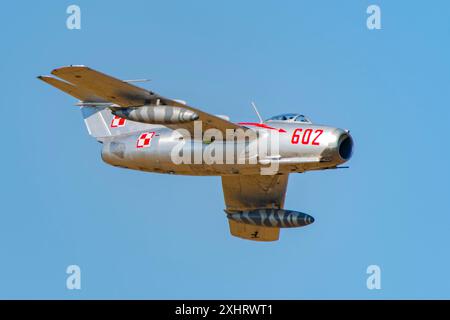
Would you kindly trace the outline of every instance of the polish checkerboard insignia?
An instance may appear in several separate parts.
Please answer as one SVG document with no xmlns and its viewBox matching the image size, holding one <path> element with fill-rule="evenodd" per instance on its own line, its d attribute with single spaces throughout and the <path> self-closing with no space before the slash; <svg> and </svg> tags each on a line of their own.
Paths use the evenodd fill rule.
<svg viewBox="0 0 450 320">
<path fill-rule="evenodd" d="M 111 125 L 111 128 L 123 127 L 125 125 L 126 119 L 122 118 L 118 116 L 114 116 L 114 117 L 111 122 L 110 127 Z"/>
<path fill-rule="evenodd" d="M 145 132 L 147 133 L 142 133 L 139 137 L 136 144 L 136 148 L 144 148 L 149 147 L 152 139 L 155 134 L 155 132 Z"/>
</svg>

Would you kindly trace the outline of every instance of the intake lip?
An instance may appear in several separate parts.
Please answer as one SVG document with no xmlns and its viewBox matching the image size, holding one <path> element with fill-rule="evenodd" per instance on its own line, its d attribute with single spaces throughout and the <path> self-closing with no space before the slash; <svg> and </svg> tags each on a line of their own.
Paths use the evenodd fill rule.
<svg viewBox="0 0 450 320">
<path fill-rule="evenodd" d="M 352 155 L 353 151 L 353 140 L 351 136 L 347 133 L 343 133 L 339 139 L 338 150 L 339 155 L 342 160 L 346 161 L 350 159 Z"/>
</svg>

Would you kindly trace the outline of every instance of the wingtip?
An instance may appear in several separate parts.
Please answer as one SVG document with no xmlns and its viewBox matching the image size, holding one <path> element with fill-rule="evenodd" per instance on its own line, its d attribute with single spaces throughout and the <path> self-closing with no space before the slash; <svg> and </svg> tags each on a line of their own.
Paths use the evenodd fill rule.
<svg viewBox="0 0 450 320">
<path fill-rule="evenodd" d="M 53 69 L 51 72 L 52 75 L 57 75 L 59 72 L 63 72 L 64 70 L 78 68 L 88 68 L 87 66 L 83 65 L 78 65 L 74 64 L 72 65 L 64 66 Z"/>
<path fill-rule="evenodd" d="M 36 78 L 42 81 L 46 82 L 46 79 L 53 78 L 52 76 L 44 75 L 38 75 Z"/>
</svg>

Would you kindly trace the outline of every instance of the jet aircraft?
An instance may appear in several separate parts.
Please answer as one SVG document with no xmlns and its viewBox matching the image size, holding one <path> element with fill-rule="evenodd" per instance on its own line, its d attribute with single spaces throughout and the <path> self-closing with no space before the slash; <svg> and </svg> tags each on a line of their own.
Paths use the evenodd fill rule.
<svg viewBox="0 0 450 320">
<path fill-rule="evenodd" d="M 241 238 L 256 241 L 274 241 L 279 239 L 280 228 L 286 228 L 306 226 L 314 222 L 314 218 L 302 212 L 284 209 L 284 204 L 289 174 L 314 170 L 335 169 L 350 159 L 353 149 L 353 140 L 348 130 L 313 123 L 302 114 L 290 113 L 275 116 L 263 121 L 255 109 L 260 121 L 234 123 L 226 116 L 209 114 L 180 100 L 167 98 L 149 90 L 136 86 L 132 80 L 120 80 L 82 65 L 73 65 L 54 69 L 51 76 L 38 76 L 39 79 L 76 98 L 89 134 L 103 144 L 101 154 L 104 162 L 117 167 L 159 173 L 201 176 L 221 176 L 227 215 L 231 234 Z"/>
</svg>

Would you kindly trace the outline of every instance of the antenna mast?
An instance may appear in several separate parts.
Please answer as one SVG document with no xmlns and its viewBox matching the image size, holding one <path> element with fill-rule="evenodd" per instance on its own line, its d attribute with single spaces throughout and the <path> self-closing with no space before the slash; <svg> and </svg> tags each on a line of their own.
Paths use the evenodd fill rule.
<svg viewBox="0 0 450 320">
<path fill-rule="evenodd" d="M 260 123 L 263 123 L 263 120 L 260 114 L 259 113 L 257 108 L 254 102 L 252 100 L 251 104 L 253 107 L 260 121 Z"/>
</svg>

